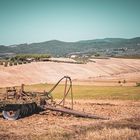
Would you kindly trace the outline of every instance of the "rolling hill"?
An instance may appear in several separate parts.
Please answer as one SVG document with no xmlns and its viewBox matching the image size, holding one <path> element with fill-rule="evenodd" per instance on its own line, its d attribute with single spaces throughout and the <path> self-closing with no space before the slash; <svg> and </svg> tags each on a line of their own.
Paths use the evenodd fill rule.
<svg viewBox="0 0 140 140">
<path fill-rule="evenodd" d="M 57 56 L 65 56 L 73 54 L 88 54 L 93 55 L 97 53 L 106 56 L 115 56 L 134 55 L 140 55 L 140 37 L 136 37 L 138 38 L 127 39 L 119 38 L 110 38 L 100 39 L 88 40 L 84 40 L 76 42 L 66 42 L 55 40 L 48 41 L 44 42 L 27 44 L 28 43 L 8 46 L 0 45 L 0 54 L 9 53 L 17 54 L 22 53 L 26 54 L 27 53 L 33 53 L 37 54 L 38 53 L 42 53 L 40 54 L 46 53 L 56 57 Z"/>
</svg>

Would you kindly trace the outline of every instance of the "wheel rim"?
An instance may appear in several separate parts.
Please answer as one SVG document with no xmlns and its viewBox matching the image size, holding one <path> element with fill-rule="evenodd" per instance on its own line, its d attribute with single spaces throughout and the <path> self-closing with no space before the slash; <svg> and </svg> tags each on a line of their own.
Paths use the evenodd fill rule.
<svg viewBox="0 0 140 140">
<path fill-rule="evenodd" d="M 2 113 L 3 117 L 8 120 L 17 120 L 19 118 L 20 114 L 20 110 L 12 111 L 14 110 L 6 111 L 4 110 Z"/>
</svg>

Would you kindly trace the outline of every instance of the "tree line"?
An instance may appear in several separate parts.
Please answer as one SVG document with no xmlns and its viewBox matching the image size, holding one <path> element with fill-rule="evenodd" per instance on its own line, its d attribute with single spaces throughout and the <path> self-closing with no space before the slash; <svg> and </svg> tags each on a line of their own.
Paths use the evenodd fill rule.
<svg viewBox="0 0 140 140">
<path fill-rule="evenodd" d="M 34 61 L 42 61 L 43 59 L 47 59 L 51 57 L 50 55 L 46 54 L 18 54 L 16 55 L 11 57 L 7 57 L 4 59 L 0 60 L 0 65 L 4 65 L 5 67 L 14 65 L 30 63 Z"/>
</svg>

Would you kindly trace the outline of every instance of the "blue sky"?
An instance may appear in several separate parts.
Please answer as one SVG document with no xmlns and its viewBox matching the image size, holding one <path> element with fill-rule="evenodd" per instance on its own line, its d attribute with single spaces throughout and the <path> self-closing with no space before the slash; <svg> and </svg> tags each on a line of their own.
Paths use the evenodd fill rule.
<svg viewBox="0 0 140 140">
<path fill-rule="evenodd" d="M 140 36 L 140 0 L 0 0 L 0 44 L 7 45 L 13 44 L 24 43 L 40 42 L 55 39 L 65 41 L 71 41 L 88 40 L 93 39 L 110 37 L 129 38 Z"/>
</svg>

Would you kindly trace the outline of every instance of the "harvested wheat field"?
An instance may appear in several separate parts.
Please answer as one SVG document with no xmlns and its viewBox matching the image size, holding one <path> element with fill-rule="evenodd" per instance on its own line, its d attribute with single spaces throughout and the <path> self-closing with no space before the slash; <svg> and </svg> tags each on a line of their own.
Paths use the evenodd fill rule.
<svg viewBox="0 0 140 140">
<path fill-rule="evenodd" d="M 108 59 L 94 59 L 90 62 L 86 64 L 71 64 L 67 63 L 49 62 L 34 62 L 30 64 L 26 64 L 22 65 L 8 67 L 0 66 L 0 87 L 19 85 L 23 83 L 26 84 L 49 83 L 56 83 L 59 79 L 65 75 L 67 75 L 71 77 L 73 81 L 74 84 L 84 84 L 99 85 L 106 86 L 104 85 L 115 86 L 132 86 L 136 85 L 136 82 L 140 82 L 140 59 L 127 59 L 112 58 Z"/>
<path fill-rule="evenodd" d="M 0 139 L 5 140 L 10 140 L 8 139 L 17 140 L 21 139 L 26 140 L 49 140 L 47 139 L 56 140 L 69 140 L 67 139 L 76 140 L 115 140 L 113 139 L 122 140 L 140 140 L 140 102 L 136 101 L 132 101 L 102 100 L 77 100 L 74 102 L 76 110 L 83 111 L 95 114 L 100 116 L 109 117 L 109 120 L 99 120 L 93 119 L 79 118 L 54 112 L 50 112 L 48 111 L 41 114 L 37 114 L 15 121 L 7 121 L 0 117 Z"/>
<path fill-rule="evenodd" d="M 54 112 L 50 111 L 42 112 L 14 121 L 4 120 L 1 114 L 0 121 L 0 139 L 3 140 L 49 140 L 118 140 L 140 140 L 140 88 L 138 85 L 136 88 L 136 82 L 140 83 L 140 59 L 125 59 L 111 58 L 109 59 L 95 59 L 90 62 L 86 64 L 77 64 L 50 62 L 34 62 L 29 64 L 7 67 L 0 66 L 0 87 L 15 86 L 19 85 L 23 83 L 26 84 L 25 89 L 27 91 L 41 91 L 50 89 L 52 85 L 65 75 L 67 75 L 71 77 L 73 81 L 74 105 L 74 109 L 76 110 L 94 114 L 103 117 L 110 118 L 106 120 L 94 119 L 80 118 L 69 115 Z M 54 94 L 56 101 L 61 99 L 62 97 L 64 86 L 60 85 L 57 89 Z M 2 94 L 5 89 L 0 88 Z M 70 105 L 69 99 L 66 104 Z"/>
</svg>

